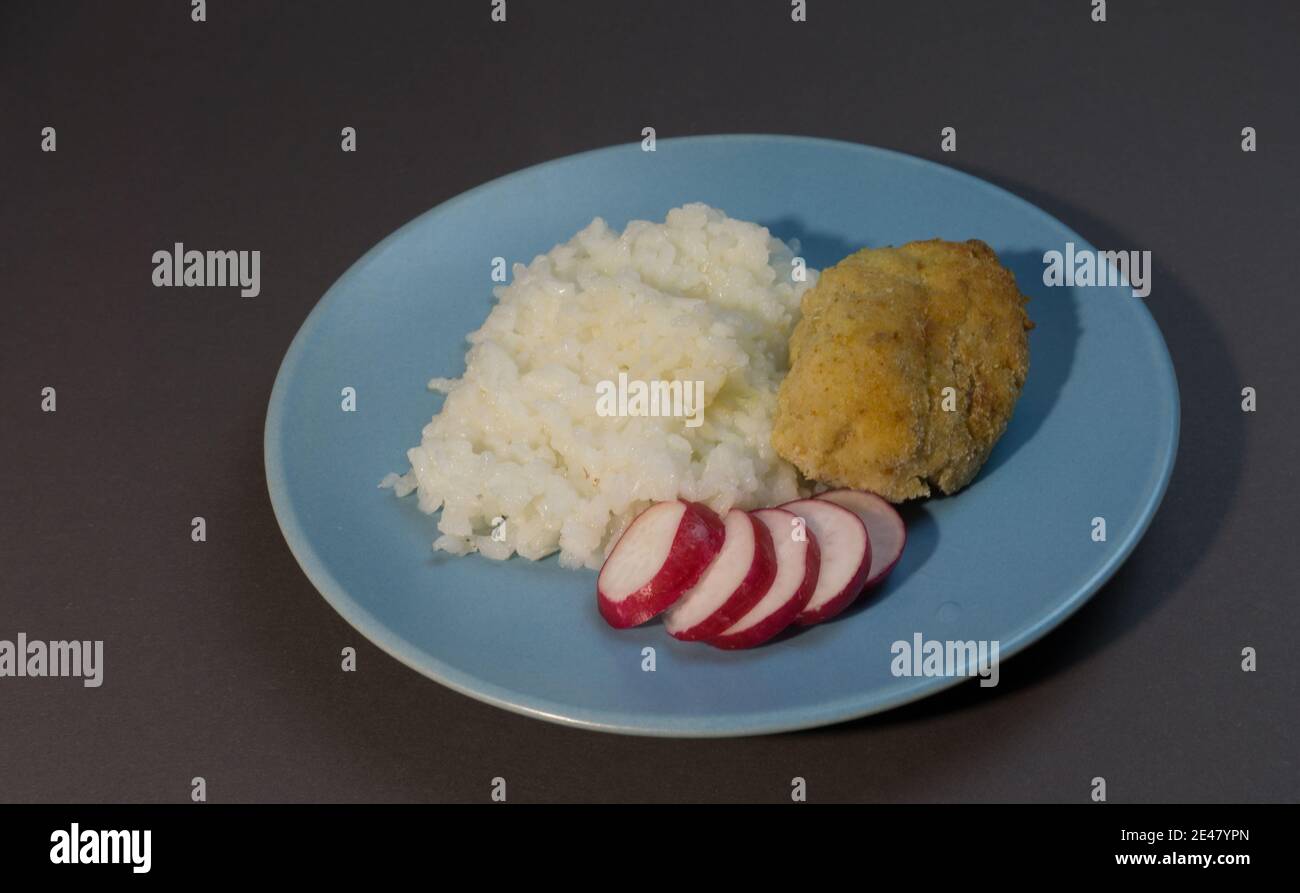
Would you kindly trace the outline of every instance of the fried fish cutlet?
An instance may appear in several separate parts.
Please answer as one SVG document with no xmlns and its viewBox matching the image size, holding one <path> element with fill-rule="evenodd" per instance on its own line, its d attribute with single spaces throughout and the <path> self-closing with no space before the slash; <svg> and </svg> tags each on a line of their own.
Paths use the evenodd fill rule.
<svg viewBox="0 0 1300 893">
<path fill-rule="evenodd" d="M 1014 278 L 988 246 L 977 240 L 958 243 L 935 239 L 892 248 L 862 249 L 821 274 L 818 284 L 803 297 L 802 316 L 790 339 L 790 372 L 780 386 L 772 436 L 774 449 L 811 479 L 834 485 L 873 491 L 895 502 L 939 492 L 953 494 L 973 479 L 1009 422 L 1028 370 L 1028 330 L 1032 327 Z"/>
</svg>

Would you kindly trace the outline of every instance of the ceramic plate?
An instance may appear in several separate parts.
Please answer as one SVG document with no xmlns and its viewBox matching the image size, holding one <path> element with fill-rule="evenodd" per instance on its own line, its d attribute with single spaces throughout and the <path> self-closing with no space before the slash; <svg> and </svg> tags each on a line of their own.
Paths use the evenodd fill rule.
<svg viewBox="0 0 1300 893">
<path fill-rule="evenodd" d="M 1175 459 L 1179 405 L 1173 366 L 1160 333 L 1142 300 L 1123 287 L 1045 287 L 1043 252 L 1092 246 L 1050 215 L 998 187 L 935 163 L 867 146 L 796 137 L 739 135 L 661 140 L 653 154 L 632 143 L 540 164 L 478 187 L 425 213 L 378 244 L 333 285 L 303 324 L 278 371 L 264 432 L 266 471 L 277 519 L 296 558 L 325 599 L 365 636 L 409 667 L 472 697 L 530 716 L 603 731 L 670 736 L 712 736 L 769 733 L 848 720 L 926 697 L 966 677 L 897 676 L 891 668 L 895 641 L 997 641 L 1003 661 L 1061 623 L 1105 582 L 1136 546 L 1161 501 Z M 1031 299 L 1031 370 L 1013 420 L 977 480 L 961 494 L 907 508 L 910 544 L 884 589 L 838 620 L 748 652 L 725 652 L 672 640 L 657 621 L 635 630 L 614 631 L 596 613 L 593 573 L 563 570 L 557 562 L 450 557 L 430 550 L 437 520 L 376 485 L 388 471 L 406 472 L 405 454 L 442 401 L 424 386 L 431 377 L 461 375 L 468 335 L 491 309 L 490 259 L 526 260 L 566 240 L 598 215 L 618 229 L 632 219 L 662 220 L 669 208 L 700 200 L 800 243 L 810 265 L 821 268 L 857 249 L 935 237 L 984 240 L 996 250 Z M 344 387 L 356 388 L 356 412 L 339 408 Z M 1094 517 L 1106 518 L 1106 541 L 1092 538 Z M 655 648 L 655 672 L 642 671 L 645 647 Z"/>
</svg>

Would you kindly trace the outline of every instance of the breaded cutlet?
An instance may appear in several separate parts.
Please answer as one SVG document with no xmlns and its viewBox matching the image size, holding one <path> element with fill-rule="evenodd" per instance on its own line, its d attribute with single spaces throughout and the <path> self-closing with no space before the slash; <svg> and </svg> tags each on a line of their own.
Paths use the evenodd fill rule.
<svg viewBox="0 0 1300 893">
<path fill-rule="evenodd" d="M 938 492 L 953 494 L 973 479 L 1007 426 L 1027 375 L 1029 319 L 1013 275 L 982 241 L 952 242 L 935 239 L 892 248 L 862 249 L 822 273 L 817 285 L 803 297 L 801 318 L 790 339 L 791 369 L 779 389 L 772 439 L 773 447 L 807 477 L 830 485 L 869 490 L 897 502 Z"/>
</svg>

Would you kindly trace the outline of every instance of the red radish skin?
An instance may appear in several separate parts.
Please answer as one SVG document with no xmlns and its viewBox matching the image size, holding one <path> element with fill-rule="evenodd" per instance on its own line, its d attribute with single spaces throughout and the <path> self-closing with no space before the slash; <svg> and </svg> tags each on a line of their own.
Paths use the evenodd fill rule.
<svg viewBox="0 0 1300 893">
<path fill-rule="evenodd" d="M 807 526 L 817 537 L 821 553 L 821 564 L 817 586 L 807 605 L 793 621 L 799 625 L 812 625 L 831 619 L 847 608 L 861 592 L 870 569 L 872 549 L 866 527 L 855 513 L 828 501 L 815 499 L 802 499 L 779 506 L 804 519 Z"/>
<path fill-rule="evenodd" d="M 878 495 L 870 492 L 848 489 L 838 489 L 819 494 L 816 498 L 832 502 L 857 514 L 867 529 L 872 549 L 871 566 L 864 587 L 868 589 L 880 584 L 894 568 L 904 552 L 907 537 L 905 525 L 893 505 Z"/>
<path fill-rule="evenodd" d="M 815 534 L 805 526 L 805 537 L 802 541 L 794 539 L 793 533 L 796 516 L 787 510 L 772 507 L 750 513 L 766 526 L 773 538 L 777 559 L 777 574 L 768 590 L 751 611 L 718 636 L 709 640 L 709 644 L 728 650 L 754 647 L 770 640 L 788 627 L 811 599 L 818 580 L 821 562 L 820 550 Z"/>
<path fill-rule="evenodd" d="M 665 629 L 676 638 L 686 641 L 708 640 L 729 628 L 755 605 L 769 588 L 776 574 L 777 564 L 774 542 L 767 526 L 742 510 L 733 508 L 725 517 L 726 535 L 722 549 L 696 585 L 681 598 L 664 616 Z"/>
<path fill-rule="evenodd" d="M 701 578 L 722 548 L 725 536 L 724 524 L 717 514 L 703 504 L 679 501 L 655 503 L 632 521 L 607 557 L 597 581 L 597 600 L 600 613 L 610 626 L 621 629 L 640 625 L 668 609 Z"/>
</svg>

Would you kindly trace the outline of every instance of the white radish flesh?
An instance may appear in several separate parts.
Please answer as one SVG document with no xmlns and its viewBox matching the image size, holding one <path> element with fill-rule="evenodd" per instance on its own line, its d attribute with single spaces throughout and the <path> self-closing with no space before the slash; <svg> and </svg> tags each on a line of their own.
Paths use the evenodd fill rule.
<svg viewBox="0 0 1300 893">
<path fill-rule="evenodd" d="M 725 532 L 722 520 L 705 505 L 678 501 L 655 503 L 633 520 L 606 559 L 597 581 L 597 602 L 601 614 L 612 627 L 625 628 L 641 624 L 669 608 L 698 581 L 722 548 Z"/>
<path fill-rule="evenodd" d="M 722 549 L 697 583 L 664 616 L 665 629 L 677 639 L 692 641 L 711 638 L 729 628 L 757 603 L 770 586 L 776 574 L 777 563 L 773 539 L 766 526 L 742 510 L 732 509 L 724 518 L 726 534 Z"/>
<path fill-rule="evenodd" d="M 708 642 L 720 648 L 733 649 L 754 647 L 773 638 L 789 626 L 807 604 L 816 588 L 821 562 L 820 551 L 815 534 L 804 524 L 800 530 L 797 517 L 789 511 L 774 508 L 750 512 L 754 517 L 766 526 L 773 539 L 777 561 L 777 573 L 770 587 L 757 604 L 737 622 Z"/>
<path fill-rule="evenodd" d="M 830 619 L 848 607 L 861 591 L 870 568 L 872 549 L 865 526 L 855 513 L 828 501 L 816 499 L 803 499 L 779 506 L 804 519 L 807 527 L 815 534 L 820 548 L 821 564 L 816 588 L 808 603 L 795 619 L 796 624 L 809 625 Z"/>
<path fill-rule="evenodd" d="M 838 489 L 819 494 L 816 498 L 832 502 L 857 514 L 867 530 L 871 546 L 871 565 L 864 588 L 869 588 L 881 582 L 896 565 L 903 552 L 906 541 L 906 529 L 901 517 L 891 504 L 881 497 L 873 493 L 849 489 Z"/>
</svg>

